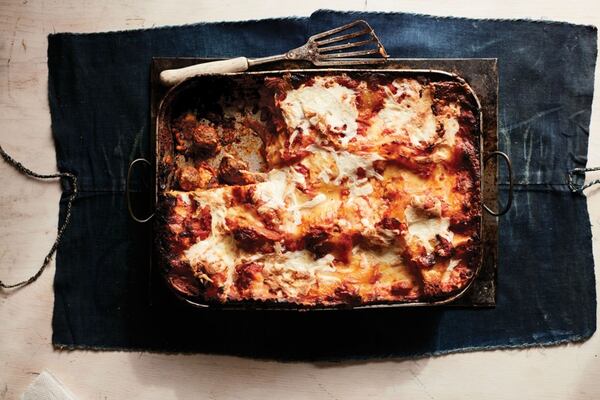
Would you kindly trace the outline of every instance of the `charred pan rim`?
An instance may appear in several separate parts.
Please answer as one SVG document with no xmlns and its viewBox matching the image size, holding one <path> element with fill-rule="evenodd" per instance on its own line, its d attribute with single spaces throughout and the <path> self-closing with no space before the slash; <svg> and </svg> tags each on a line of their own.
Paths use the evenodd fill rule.
<svg viewBox="0 0 600 400">
<path fill-rule="evenodd" d="M 484 172 L 482 135 L 483 129 L 481 102 L 469 84 L 459 75 L 447 71 L 432 69 L 296 69 L 216 74 L 199 76 L 183 81 L 169 90 L 160 103 L 156 118 L 155 148 L 156 152 L 155 172 L 156 180 L 155 196 L 157 215 L 155 222 L 155 247 L 160 270 L 168 287 L 181 301 L 198 308 L 209 308 L 235 310 L 316 310 L 359 309 L 389 307 L 421 307 L 445 305 L 462 297 L 470 288 L 482 267 L 483 259 L 482 245 L 483 229 L 483 201 L 482 197 Z M 166 205 L 161 195 L 169 189 L 173 179 L 173 164 L 166 163 L 164 158 L 174 155 L 173 138 L 170 126 L 172 103 L 184 92 L 200 88 L 204 80 L 209 79 L 231 77 L 250 77 L 295 75 L 314 75 L 323 74 L 332 75 L 345 73 L 351 76 L 366 75 L 372 78 L 375 75 L 389 76 L 394 75 L 408 76 L 414 78 L 422 76 L 433 81 L 454 81 L 464 89 L 468 98 L 465 105 L 470 107 L 477 119 L 475 134 L 477 138 L 477 158 L 479 162 L 479 170 L 471 172 L 479 183 L 479 196 L 478 200 L 481 205 L 481 210 L 476 219 L 478 224 L 477 251 L 470 254 L 477 262 L 471 276 L 463 287 L 443 296 L 422 297 L 414 301 L 381 301 L 355 304 L 343 303 L 306 305 L 294 303 L 287 303 L 270 300 L 252 300 L 217 302 L 207 301 L 203 298 L 184 294 L 172 285 L 168 278 L 170 255 L 163 230 L 166 223 Z"/>
</svg>

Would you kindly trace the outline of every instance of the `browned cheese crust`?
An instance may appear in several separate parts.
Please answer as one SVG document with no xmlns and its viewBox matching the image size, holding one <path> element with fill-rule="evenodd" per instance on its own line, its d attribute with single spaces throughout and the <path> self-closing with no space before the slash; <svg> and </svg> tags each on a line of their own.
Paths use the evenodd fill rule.
<svg viewBox="0 0 600 400">
<path fill-rule="evenodd" d="M 480 126 L 478 105 L 466 86 L 458 81 L 354 73 L 337 75 L 299 75 L 271 76 L 235 81 L 210 112 L 192 109 L 176 117 L 172 125 L 176 153 L 167 160 L 175 166 L 174 187 L 161 195 L 159 203 L 160 247 L 168 280 L 175 289 L 186 296 L 214 303 L 259 302 L 308 306 L 360 305 L 391 302 L 415 302 L 446 298 L 466 288 L 481 262 L 480 245 L 481 206 L 480 193 Z"/>
</svg>

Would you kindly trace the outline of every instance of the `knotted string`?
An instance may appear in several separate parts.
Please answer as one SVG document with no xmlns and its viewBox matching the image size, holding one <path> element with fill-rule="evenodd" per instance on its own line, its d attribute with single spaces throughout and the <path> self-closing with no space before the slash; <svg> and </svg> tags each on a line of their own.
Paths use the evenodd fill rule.
<svg viewBox="0 0 600 400">
<path fill-rule="evenodd" d="M 65 220 L 59 229 L 55 240 L 51 248 L 47 254 L 41 266 L 35 274 L 28 279 L 12 284 L 7 284 L 0 280 L 0 289 L 11 289 L 29 285 L 39 278 L 50 261 L 57 248 L 70 221 L 71 217 L 72 204 L 78 193 L 77 178 L 74 174 L 66 172 L 61 172 L 54 174 L 38 174 L 27 168 L 19 162 L 15 160 L 5 152 L 1 145 L 0 147 L 0 156 L 9 164 L 22 173 L 30 177 L 44 180 L 60 178 L 65 178 L 71 181 L 72 187 L 72 192 L 68 198 Z"/>
<path fill-rule="evenodd" d="M 570 189 L 573 193 L 578 193 L 582 194 L 584 190 L 592 186 L 600 183 L 600 179 L 594 180 L 586 184 L 583 183 L 579 184 L 575 183 L 575 175 L 582 175 L 585 182 L 585 173 L 593 171 L 599 171 L 600 167 L 594 167 L 592 168 L 574 168 L 569 171 L 567 175 L 567 182 Z"/>
</svg>

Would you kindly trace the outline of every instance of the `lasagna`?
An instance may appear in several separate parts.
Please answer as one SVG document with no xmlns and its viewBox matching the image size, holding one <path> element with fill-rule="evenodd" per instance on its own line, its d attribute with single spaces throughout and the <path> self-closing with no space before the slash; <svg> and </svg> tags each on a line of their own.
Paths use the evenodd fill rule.
<svg viewBox="0 0 600 400">
<path fill-rule="evenodd" d="M 170 186 L 159 196 L 159 245 L 168 282 L 181 294 L 210 303 L 261 302 L 271 304 L 313 307 L 425 301 L 447 298 L 467 287 L 481 263 L 480 244 L 481 207 L 480 192 L 480 126 L 478 105 L 466 84 L 454 79 L 412 75 L 320 72 L 311 74 L 292 73 L 219 77 L 222 81 L 175 114 L 169 123 L 175 150 L 160 161 L 171 173 Z"/>
</svg>

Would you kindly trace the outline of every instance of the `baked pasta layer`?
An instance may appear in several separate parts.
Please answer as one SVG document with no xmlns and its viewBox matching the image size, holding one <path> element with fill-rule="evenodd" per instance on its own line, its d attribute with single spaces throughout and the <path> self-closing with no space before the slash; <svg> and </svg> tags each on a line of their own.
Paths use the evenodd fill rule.
<svg viewBox="0 0 600 400">
<path fill-rule="evenodd" d="M 356 74 L 297 74 L 227 78 L 210 100 L 199 101 L 196 108 L 181 111 L 171 123 L 176 154 L 161 161 L 175 172 L 173 189 L 162 194 L 159 203 L 160 246 L 170 284 L 183 294 L 211 302 L 259 301 L 307 306 L 354 305 L 388 302 L 413 302 L 446 297 L 463 289 L 470 282 L 481 261 L 479 233 L 481 221 L 479 115 L 477 105 L 465 85 L 453 80 L 434 80 L 422 77 Z"/>
</svg>

